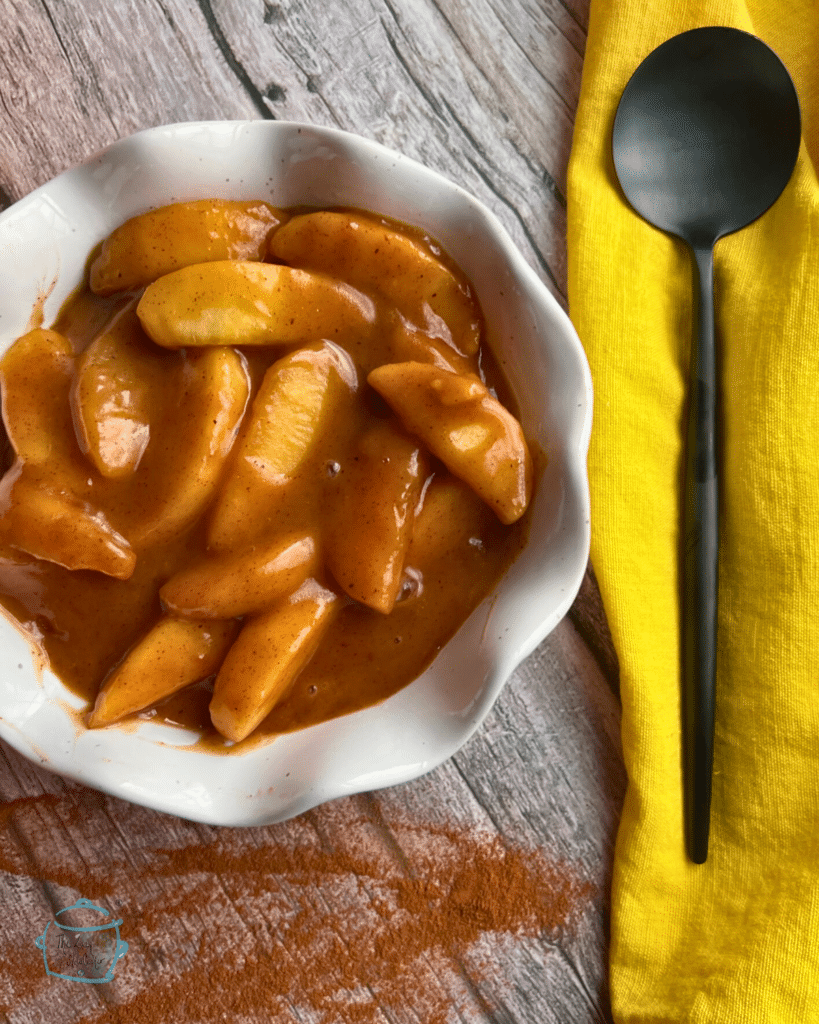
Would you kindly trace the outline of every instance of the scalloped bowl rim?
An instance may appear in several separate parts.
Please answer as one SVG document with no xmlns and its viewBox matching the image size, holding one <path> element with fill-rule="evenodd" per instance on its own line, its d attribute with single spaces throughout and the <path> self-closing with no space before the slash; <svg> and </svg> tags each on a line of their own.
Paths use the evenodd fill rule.
<svg viewBox="0 0 819 1024">
<path fill-rule="evenodd" d="M 592 385 L 587 359 L 570 320 L 490 209 L 448 178 L 377 143 L 341 130 L 291 122 L 185 122 L 146 130 L 119 141 L 57 177 L 0 214 L 0 352 L 25 330 L 36 301 L 42 297 L 46 325 L 82 277 L 88 252 L 119 222 L 162 202 L 208 197 L 265 198 L 277 205 L 351 205 L 389 215 L 428 230 L 469 274 L 483 305 L 489 331 L 518 400 L 526 433 L 544 447 L 548 460 L 536 493 L 529 543 L 494 592 L 473 614 L 418 680 L 377 706 L 280 737 L 235 756 L 190 749 L 191 734 L 152 723 L 90 731 L 82 725 L 80 703 L 50 671 L 37 672 L 28 640 L 12 624 L 0 620 L 0 736 L 23 755 L 64 776 L 119 797 L 189 819 L 223 825 L 258 825 L 286 819 L 336 797 L 409 781 L 435 768 L 459 749 L 479 727 L 511 674 L 563 618 L 578 592 L 586 568 L 590 539 L 587 457 L 592 417 Z"/>
</svg>

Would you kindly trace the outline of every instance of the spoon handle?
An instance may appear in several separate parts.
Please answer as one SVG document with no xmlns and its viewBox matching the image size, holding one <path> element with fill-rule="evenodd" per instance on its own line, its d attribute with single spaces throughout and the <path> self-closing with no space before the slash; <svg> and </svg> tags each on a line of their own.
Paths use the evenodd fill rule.
<svg viewBox="0 0 819 1024">
<path fill-rule="evenodd" d="M 713 247 L 694 246 L 694 258 L 696 271 L 697 331 L 691 353 L 689 406 L 685 463 L 684 504 L 684 596 L 682 630 L 685 800 L 689 853 L 694 863 L 704 863 L 708 852 L 713 756 L 717 625 L 718 489 L 716 425 L 717 413 L 717 389 L 713 289 Z"/>
</svg>

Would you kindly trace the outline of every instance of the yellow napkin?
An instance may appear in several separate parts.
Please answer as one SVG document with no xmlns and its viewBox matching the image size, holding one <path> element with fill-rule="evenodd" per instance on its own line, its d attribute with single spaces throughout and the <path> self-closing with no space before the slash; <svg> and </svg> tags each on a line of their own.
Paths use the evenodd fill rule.
<svg viewBox="0 0 819 1024">
<path fill-rule="evenodd" d="M 592 495 L 592 558 L 621 666 L 624 746 L 629 782 L 615 856 L 611 934 L 611 991 L 616 1022 L 747 1024 L 819 1021 L 819 181 L 819 4 L 814 0 L 593 0 L 568 185 L 569 308 L 591 364 L 595 388 L 595 422 L 589 460 Z M 731 25 L 757 34 L 778 52 L 795 80 L 803 115 L 803 143 L 794 177 L 778 202 L 755 224 L 717 243 L 715 257 L 716 327 L 724 394 L 717 714 L 710 854 L 705 866 L 688 863 L 684 847 L 681 764 L 677 545 L 680 473 L 692 305 L 691 260 L 685 247 L 647 225 L 627 207 L 616 185 L 609 144 L 616 105 L 630 75 L 649 51 L 680 31 L 711 24 Z"/>
</svg>

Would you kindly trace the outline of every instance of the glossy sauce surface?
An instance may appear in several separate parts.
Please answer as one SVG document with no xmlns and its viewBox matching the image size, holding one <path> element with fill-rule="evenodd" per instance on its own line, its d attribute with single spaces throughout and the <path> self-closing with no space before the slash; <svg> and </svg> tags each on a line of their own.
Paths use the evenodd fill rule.
<svg viewBox="0 0 819 1024">
<path fill-rule="evenodd" d="M 14 506 L 14 474 L 20 470 L 19 460 L 0 482 L 0 602 L 41 649 L 56 675 L 92 705 L 102 682 L 128 651 L 163 615 L 158 589 L 180 570 L 207 558 L 214 535 L 213 513 L 223 491 L 191 522 L 175 523 L 175 479 L 185 470 L 189 436 L 198 429 L 191 405 L 205 349 L 161 349 L 147 337 L 133 309 L 140 292 L 101 297 L 84 287 L 71 298 L 53 327 L 71 342 L 73 367 L 96 336 L 114 320 L 151 380 L 151 435 L 136 473 L 122 478 L 104 477 L 82 451 L 70 418 L 68 378 L 41 389 L 41 401 L 61 431 L 60 458 L 21 468 L 37 485 L 62 486 L 68 479 L 72 493 L 102 513 L 112 528 L 128 540 L 136 554 L 136 567 L 128 580 L 85 569 L 72 570 L 21 552 L 3 531 L 3 523 Z M 428 452 L 423 457 L 423 480 L 413 511 L 412 535 L 394 608 L 388 615 L 346 597 L 311 661 L 255 733 L 256 738 L 296 729 L 377 703 L 402 688 L 419 675 L 474 608 L 487 595 L 526 543 L 527 515 L 509 527 L 501 523 L 493 511 Z M 358 380 L 338 428 L 325 434 L 308 467 L 289 488 L 286 502 L 272 508 L 259 530 L 266 536 L 303 531 L 332 532 L 338 546 L 347 532 L 353 545 L 361 523 L 343 518 L 341 484 L 354 472 L 363 435 L 397 423 L 387 404 L 366 384 L 366 375 L 376 366 L 405 359 L 437 360 L 437 352 L 459 372 L 474 373 L 511 408 L 510 396 L 486 344 L 458 344 L 441 329 L 441 318 L 422 303 L 425 316 L 415 316 L 370 282 L 351 282 L 369 299 L 367 323 L 339 331 L 330 340 L 350 357 Z M 141 713 L 140 717 L 201 729 L 202 743 L 218 751 L 228 745 L 213 729 L 207 714 L 213 680 L 206 678 Z M 236 348 L 248 384 L 249 409 L 269 366 L 318 339 L 298 344 Z M 355 254 L 353 242 L 333 253 L 322 272 L 347 281 Z M 399 229 L 448 265 L 465 291 L 470 286 L 432 241 L 401 225 Z M 483 323 L 475 306 L 474 337 L 483 338 Z M 369 224 L 396 225 L 349 211 Z M 32 366 L 32 387 L 41 387 Z M 335 586 L 331 574 L 325 573 L 325 585 Z"/>
</svg>

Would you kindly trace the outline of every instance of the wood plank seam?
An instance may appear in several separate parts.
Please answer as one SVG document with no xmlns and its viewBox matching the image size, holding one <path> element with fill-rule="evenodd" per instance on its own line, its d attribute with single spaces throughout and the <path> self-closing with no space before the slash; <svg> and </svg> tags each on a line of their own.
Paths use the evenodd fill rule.
<svg viewBox="0 0 819 1024">
<path fill-rule="evenodd" d="M 205 20 L 209 32 L 224 61 L 233 73 L 256 108 L 260 118 L 268 120 L 276 120 L 275 116 L 269 108 L 263 95 L 253 81 L 241 62 L 236 56 L 222 29 L 220 24 L 213 11 L 211 0 L 195 0 Z"/>
</svg>

